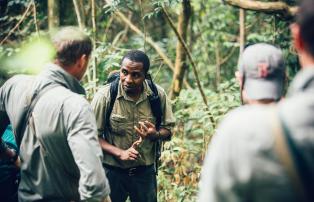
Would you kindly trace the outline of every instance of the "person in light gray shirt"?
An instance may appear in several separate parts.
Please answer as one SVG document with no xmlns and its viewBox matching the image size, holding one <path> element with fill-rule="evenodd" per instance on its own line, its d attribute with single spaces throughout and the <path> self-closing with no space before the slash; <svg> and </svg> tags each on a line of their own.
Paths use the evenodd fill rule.
<svg viewBox="0 0 314 202">
<path fill-rule="evenodd" d="M 314 177 L 314 95 L 314 2 L 310 0 L 303 0 L 296 21 L 291 27 L 294 45 L 298 53 L 302 69 L 295 77 L 290 87 L 287 98 L 279 102 L 277 106 L 265 105 L 247 105 L 236 109 L 228 114 L 220 125 L 209 147 L 202 170 L 198 202 L 236 202 L 249 201 L 253 202 L 302 201 L 313 201 Z M 260 90 L 256 88 L 251 92 L 258 96 Z M 288 167 L 284 159 L 289 159 L 293 162 Z M 283 151 L 288 151 L 286 156 L 281 155 Z M 278 149 L 279 142 L 285 146 Z M 277 137 L 284 137 L 280 142 Z M 279 128 L 282 132 L 278 133 Z"/>
<path fill-rule="evenodd" d="M 15 133 L 17 142 L 20 146 L 21 168 L 21 181 L 19 187 L 19 201 L 97 201 L 110 200 L 108 196 L 110 191 L 107 179 L 101 164 L 103 158 L 97 135 L 96 121 L 92 109 L 86 99 L 82 96 L 85 92 L 79 82 L 82 78 L 87 68 L 92 46 L 91 39 L 77 28 L 73 27 L 65 27 L 54 35 L 53 41 L 56 51 L 56 56 L 54 62 L 50 64 L 36 77 L 23 75 L 17 75 L 7 81 L 0 89 L 0 102 L 1 134 L 4 127 L 10 122 Z M 33 108 L 32 112 L 28 112 L 29 108 Z"/>
</svg>

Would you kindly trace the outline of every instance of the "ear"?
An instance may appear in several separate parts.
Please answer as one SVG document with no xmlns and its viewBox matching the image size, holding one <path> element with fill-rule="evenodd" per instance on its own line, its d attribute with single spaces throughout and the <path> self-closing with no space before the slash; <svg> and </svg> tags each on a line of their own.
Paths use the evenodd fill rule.
<svg viewBox="0 0 314 202">
<path fill-rule="evenodd" d="M 302 52 L 304 49 L 304 44 L 302 38 L 301 39 L 300 26 L 298 24 L 294 23 L 290 25 L 290 28 L 293 40 L 293 44 L 295 48 L 297 51 L 298 52 Z"/>
<path fill-rule="evenodd" d="M 78 61 L 79 65 L 78 64 L 79 68 L 80 69 L 85 68 L 85 67 L 88 62 L 89 58 L 87 55 L 83 54 L 79 59 Z"/>
</svg>

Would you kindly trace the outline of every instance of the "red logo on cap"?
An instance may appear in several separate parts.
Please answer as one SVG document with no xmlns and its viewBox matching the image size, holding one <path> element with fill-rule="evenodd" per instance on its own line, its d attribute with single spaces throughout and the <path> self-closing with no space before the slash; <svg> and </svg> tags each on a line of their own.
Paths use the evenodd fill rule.
<svg viewBox="0 0 314 202">
<path fill-rule="evenodd" d="M 268 67 L 269 67 L 268 63 L 259 63 L 257 64 L 258 68 L 258 72 L 260 77 L 263 78 L 267 77 L 268 73 Z"/>
</svg>

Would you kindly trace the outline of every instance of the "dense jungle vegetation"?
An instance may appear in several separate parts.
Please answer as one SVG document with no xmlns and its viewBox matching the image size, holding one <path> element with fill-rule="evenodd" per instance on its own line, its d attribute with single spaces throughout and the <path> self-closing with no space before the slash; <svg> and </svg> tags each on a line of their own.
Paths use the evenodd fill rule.
<svg viewBox="0 0 314 202">
<path fill-rule="evenodd" d="M 218 123 L 226 112 L 240 105 L 239 88 L 234 78 L 240 53 L 246 45 L 258 42 L 266 42 L 282 48 L 288 68 L 288 75 L 290 79 L 299 67 L 298 62 L 290 41 L 289 24 L 293 21 L 295 0 L 287 0 L 280 2 L 288 8 L 273 7 L 267 8 L 261 7 L 273 2 L 266 0 L 261 1 L 260 7 L 239 4 L 236 0 L 136 0 L 74 0 L 70 1 L 52 0 L 10 0 L 1 2 L 0 27 L 0 76 L 21 73 L 36 74 L 45 62 L 51 58 L 50 47 L 46 39 L 47 33 L 61 26 L 75 25 L 89 33 L 93 40 L 94 48 L 88 71 L 84 78 L 83 84 L 87 91 L 87 98 L 91 99 L 99 86 L 104 84 L 109 73 L 113 70 L 118 69 L 121 57 L 128 49 L 142 49 L 149 55 L 151 62 L 150 72 L 155 82 L 164 87 L 172 101 L 176 119 L 176 125 L 172 140 L 164 145 L 158 177 L 158 196 L 160 201 L 195 201 L 202 162 L 209 143 Z"/>
</svg>

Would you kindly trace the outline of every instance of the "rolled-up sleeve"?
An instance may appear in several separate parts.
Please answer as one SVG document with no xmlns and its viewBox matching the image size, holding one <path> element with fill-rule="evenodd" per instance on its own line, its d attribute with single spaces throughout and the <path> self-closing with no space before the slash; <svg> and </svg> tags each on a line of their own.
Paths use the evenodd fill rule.
<svg viewBox="0 0 314 202">
<path fill-rule="evenodd" d="M 80 172 L 79 189 L 81 200 L 90 201 L 101 201 L 104 197 L 109 195 L 110 191 L 109 185 L 101 162 L 103 157 L 101 148 L 99 144 L 98 139 L 96 125 L 96 121 L 92 110 L 89 104 L 86 102 L 81 108 L 80 110 L 71 110 L 68 114 L 67 118 L 69 123 L 68 128 L 68 135 L 67 137 L 69 146 L 72 152 L 75 161 L 78 167 Z"/>
</svg>

